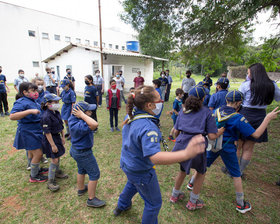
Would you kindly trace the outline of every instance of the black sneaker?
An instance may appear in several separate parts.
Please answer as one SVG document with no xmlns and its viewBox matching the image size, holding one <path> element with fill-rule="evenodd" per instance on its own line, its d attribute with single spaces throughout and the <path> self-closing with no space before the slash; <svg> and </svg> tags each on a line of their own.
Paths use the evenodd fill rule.
<svg viewBox="0 0 280 224">
<path fill-rule="evenodd" d="M 114 216 L 118 216 L 123 212 L 130 210 L 132 206 L 130 205 L 127 209 L 123 210 L 119 209 L 118 206 L 115 208 L 113 212 Z"/>
<path fill-rule="evenodd" d="M 88 199 L 86 204 L 88 204 L 86 205 L 90 207 L 94 207 L 96 208 L 101 207 L 106 205 L 106 202 L 97 198 L 98 197 L 94 197 L 94 198 L 90 200 L 91 199 Z"/>
<path fill-rule="evenodd" d="M 237 203 L 236 210 L 243 214 L 247 212 L 248 211 L 250 211 L 252 207 L 251 206 L 249 202 L 244 201 L 244 206 L 242 206 L 238 204 Z"/>
<path fill-rule="evenodd" d="M 48 170 L 50 169 L 41 167 L 39 170 L 39 174 L 42 175 L 42 174 L 46 174 L 50 171 Z"/>
<path fill-rule="evenodd" d="M 49 177 L 45 176 L 39 174 L 35 177 L 32 177 L 30 176 L 29 182 L 33 183 L 38 182 L 45 182 L 49 179 L 47 178 Z"/>
<path fill-rule="evenodd" d="M 77 192 L 78 196 L 81 196 L 85 194 L 88 190 L 88 186 L 86 184 L 85 187 L 83 190 L 78 190 Z"/>
</svg>

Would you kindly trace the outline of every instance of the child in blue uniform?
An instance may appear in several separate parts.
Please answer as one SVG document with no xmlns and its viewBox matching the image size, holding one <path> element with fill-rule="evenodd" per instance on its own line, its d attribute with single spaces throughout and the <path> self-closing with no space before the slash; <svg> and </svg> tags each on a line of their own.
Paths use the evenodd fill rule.
<svg viewBox="0 0 280 224">
<path fill-rule="evenodd" d="M 54 94 L 48 94 L 44 95 L 44 101 L 42 104 L 42 110 L 45 111 L 42 116 L 41 121 L 41 125 L 43 129 L 44 135 L 42 142 L 43 153 L 46 154 L 47 158 L 51 158 L 51 162 L 49 168 L 48 178 L 48 182 L 47 187 L 52 191 L 56 191 L 60 189 L 59 185 L 55 181 L 55 177 L 64 179 L 69 177 L 65 174 L 64 174 L 60 168 L 60 158 L 65 152 L 64 143 L 65 145 L 65 140 L 63 130 L 64 129 L 62 120 L 59 112 L 60 106 L 59 101 L 61 98 Z"/>
<path fill-rule="evenodd" d="M 83 101 L 75 104 L 73 108 L 73 112 L 69 120 L 69 124 L 71 136 L 71 141 L 72 145 L 70 151 L 70 155 L 74 158 L 77 163 L 78 169 L 77 179 L 78 191 L 78 196 L 82 195 L 88 191 L 88 195 L 87 206 L 92 207 L 103 207 L 106 203 L 95 196 L 96 190 L 97 182 L 100 176 L 99 168 L 95 158 L 92 152 L 93 142 L 93 131 L 97 128 L 98 124 L 95 120 L 91 118 L 91 111 L 96 109 L 96 104 L 89 104 Z M 88 185 L 84 185 L 85 178 L 85 174 L 88 174 L 89 178 L 89 182 Z"/>
<path fill-rule="evenodd" d="M 239 109 L 243 100 L 243 94 L 240 92 L 235 90 L 230 92 L 226 95 L 227 105 L 223 106 L 216 111 L 216 115 L 218 120 L 224 120 L 229 117 L 226 121 L 225 127 L 225 131 L 223 135 L 223 149 L 217 152 L 207 151 L 207 166 L 210 167 L 215 160 L 220 156 L 230 174 L 233 178 L 236 195 L 236 199 L 237 203 L 236 210 L 242 213 L 244 213 L 251 210 L 251 206 L 249 202 L 244 201 L 244 196 L 242 184 L 241 175 L 239 164 L 236 151 L 236 145 L 233 143 L 238 140 L 239 133 L 246 137 L 251 136 L 257 138 L 262 135 L 270 121 L 276 118 L 278 113 L 277 108 L 271 112 L 267 114 L 264 120 L 260 126 L 255 130 L 242 115 L 238 113 L 233 116 L 230 116 L 234 113 Z"/>
<path fill-rule="evenodd" d="M 147 223 L 151 224 L 158 223 L 158 214 L 160 210 L 162 202 L 159 184 L 157 179 L 154 164 L 170 164 L 182 161 L 193 157 L 199 153 L 203 153 L 205 146 L 205 139 L 201 136 L 197 136 L 191 140 L 186 150 L 182 150 L 177 152 L 161 152 L 160 146 L 161 138 L 161 134 L 158 125 L 159 120 L 155 116 L 160 112 L 159 108 L 162 107 L 156 104 L 162 104 L 160 96 L 156 90 L 150 86 L 140 86 L 135 91 L 135 95 L 130 95 L 128 98 L 127 110 L 129 118 L 125 122 L 122 132 L 123 139 L 120 165 L 127 177 L 127 182 L 119 198 L 117 206 L 114 211 L 114 215 L 117 216 L 131 208 L 133 196 L 138 192 L 145 202 L 145 205 L 142 218 L 142 223 Z"/>
<path fill-rule="evenodd" d="M 203 102 L 203 106 L 209 107 L 208 106 L 208 104 L 211 96 L 210 93 L 210 87 L 208 82 L 202 81 L 203 82 L 199 82 L 197 85 L 197 86 L 201 86 L 204 87 L 205 91 L 206 94 Z"/>
<path fill-rule="evenodd" d="M 194 86 L 189 92 L 189 96 L 186 100 L 184 104 L 183 108 L 179 113 L 176 123 L 174 127 L 175 131 L 176 141 L 173 151 L 177 151 L 181 150 L 187 146 L 191 138 L 196 135 L 200 134 L 204 136 L 208 135 L 208 138 L 212 140 L 218 138 L 218 136 L 222 134 L 222 129 L 218 131 L 216 125 L 215 120 L 210 110 L 203 106 L 203 101 L 206 93 L 204 88 L 200 86 Z M 199 199 L 199 194 L 205 177 L 206 169 L 206 148 L 204 148 L 204 153 L 197 155 L 194 159 L 186 160 L 180 163 L 180 171 L 177 176 L 175 181 L 175 185 L 173 189 L 171 199 L 170 197 L 170 202 L 175 203 L 180 199 L 184 198 L 184 193 L 180 189 L 182 185 L 187 174 L 189 174 L 191 167 L 197 171 L 194 187 L 190 195 L 190 199 L 186 205 L 187 209 L 192 210 L 199 209 L 204 207 L 204 202 Z M 206 136 L 205 139 L 206 142 Z"/>
<path fill-rule="evenodd" d="M 37 100 L 36 100 L 39 105 L 41 105 L 41 104 L 44 100 L 44 95 L 49 93 L 48 91 L 44 91 L 44 80 L 40 78 L 36 78 L 32 81 L 36 86 L 37 84 L 39 96 Z"/>
<path fill-rule="evenodd" d="M 18 126 L 13 146 L 17 149 L 26 149 L 28 152 L 28 157 L 31 161 L 31 173 L 29 181 L 33 183 L 34 182 L 43 182 L 47 181 L 47 177 L 41 175 L 39 165 L 42 155 L 42 141 L 43 133 L 40 124 L 41 117 L 40 106 L 36 101 L 38 98 L 37 86 L 33 84 L 28 82 L 23 82 L 19 88 L 19 92 L 16 96 L 16 100 L 13 106 L 10 116 L 10 120 L 18 120 Z"/>
<path fill-rule="evenodd" d="M 93 84 L 93 77 L 91 75 L 87 75 L 86 77 L 85 75 L 85 83 L 86 85 L 84 93 L 84 101 L 90 104 L 96 104 L 96 106 L 98 101 L 99 103 L 99 97 L 97 89 Z M 97 109 L 96 109 L 92 111 L 92 113 L 91 117 L 96 121 L 97 121 Z M 97 131 L 97 130 L 98 129 L 94 130 Z"/>
<path fill-rule="evenodd" d="M 180 88 L 177 88 L 175 92 L 176 96 L 175 101 L 174 99 L 173 106 L 172 115 L 171 117 L 173 121 L 173 126 L 175 125 L 180 109 L 181 111 L 182 103 L 182 99 L 184 95 L 184 91 Z M 170 140 L 174 142 L 175 142 L 174 133 L 174 126 L 171 130 L 170 134 L 168 138 Z"/>
<path fill-rule="evenodd" d="M 60 95 L 64 104 L 63 105 L 61 111 L 61 116 L 66 126 L 66 132 L 65 137 L 67 137 L 67 140 L 70 140 L 70 135 L 68 123 L 68 120 L 71 114 L 73 105 L 76 101 L 76 95 L 72 88 L 74 88 L 72 82 L 67 79 L 65 79 L 61 81 L 60 87 L 64 88 Z"/>
<path fill-rule="evenodd" d="M 216 84 L 217 92 L 213 94 L 210 98 L 208 105 L 209 109 L 213 111 L 222 106 L 222 105 L 226 105 L 226 101 L 225 97 L 228 92 L 227 87 L 228 89 L 229 81 L 227 78 L 223 77 L 222 77 L 220 78 L 219 78 Z"/>
</svg>

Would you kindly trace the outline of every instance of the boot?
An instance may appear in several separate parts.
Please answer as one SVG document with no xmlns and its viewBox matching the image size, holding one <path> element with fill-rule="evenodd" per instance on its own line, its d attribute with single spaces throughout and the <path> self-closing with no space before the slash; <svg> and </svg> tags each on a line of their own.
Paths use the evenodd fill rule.
<svg viewBox="0 0 280 224">
<path fill-rule="evenodd" d="M 54 192 L 59 190 L 60 188 L 60 186 L 54 181 L 56 180 L 50 180 L 52 179 L 48 180 L 47 187 L 49 190 Z"/>
</svg>

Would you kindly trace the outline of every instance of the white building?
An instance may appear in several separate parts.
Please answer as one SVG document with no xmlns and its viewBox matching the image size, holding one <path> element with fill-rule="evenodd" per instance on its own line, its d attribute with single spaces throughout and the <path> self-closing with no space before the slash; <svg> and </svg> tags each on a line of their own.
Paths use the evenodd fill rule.
<svg viewBox="0 0 280 224">
<path fill-rule="evenodd" d="M 105 48 L 103 51 L 103 65 L 105 85 L 105 90 L 107 90 L 109 86 L 109 81 L 112 77 L 117 71 L 122 70 L 125 78 L 125 89 L 127 90 L 134 85 L 133 79 L 137 76 L 137 71 L 141 71 L 142 75 L 145 80 L 145 84 L 151 85 L 153 77 L 153 60 L 167 61 L 168 60 L 155 57 L 144 55 L 139 53 L 126 51 L 107 49 Z M 84 81 L 84 76 L 89 74 L 93 74 L 95 70 L 100 69 L 100 49 L 96 47 L 91 47 L 83 45 L 77 44 L 69 44 L 69 45 L 61 49 L 57 52 L 44 60 L 48 67 L 65 67 L 69 67 L 71 64 L 73 74 L 76 80 L 75 85 L 75 90 L 79 92 L 83 92 L 85 86 Z"/>
<path fill-rule="evenodd" d="M 42 77 L 45 72 L 44 70 L 45 66 L 42 61 L 69 44 L 70 42 L 85 45 L 99 47 L 99 28 L 94 25 L 59 16 L 54 15 L 6 3 L 0 1 L 1 20 L 0 21 L 1 32 L 0 39 L 0 47 L 1 51 L 0 58 L 0 64 L 3 68 L 3 73 L 7 78 L 7 82 L 11 83 L 17 77 L 18 69 L 24 69 L 26 77 L 30 79 L 34 77 L 35 73 L 39 73 Z M 103 29 L 103 47 L 110 49 L 114 49 L 125 50 L 126 41 L 137 40 L 132 35 L 107 29 Z M 71 67 L 71 63 L 64 63 L 63 66 L 55 67 L 57 73 L 60 77 L 65 75 L 65 70 L 67 66 Z M 92 71 L 87 73 L 92 74 Z"/>
</svg>

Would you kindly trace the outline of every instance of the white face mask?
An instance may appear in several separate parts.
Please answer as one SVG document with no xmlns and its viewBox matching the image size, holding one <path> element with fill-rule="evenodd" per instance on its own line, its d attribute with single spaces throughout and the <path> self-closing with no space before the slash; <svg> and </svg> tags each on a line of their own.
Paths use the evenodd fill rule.
<svg viewBox="0 0 280 224">
<path fill-rule="evenodd" d="M 49 107 L 50 110 L 54 111 L 58 111 L 60 108 L 60 104 L 58 103 L 56 104 L 51 104 Z"/>
<path fill-rule="evenodd" d="M 24 78 L 24 74 L 20 74 L 18 75 L 22 78 Z"/>
<path fill-rule="evenodd" d="M 42 91 L 43 89 L 43 85 L 38 85 L 38 91 Z"/>
<path fill-rule="evenodd" d="M 161 102 L 159 103 L 154 104 L 156 105 L 156 108 L 152 110 L 155 115 L 161 114 L 160 113 L 162 110 L 163 103 Z"/>
<path fill-rule="evenodd" d="M 99 76 L 100 74 L 101 73 L 96 73 L 96 76 Z"/>
</svg>

